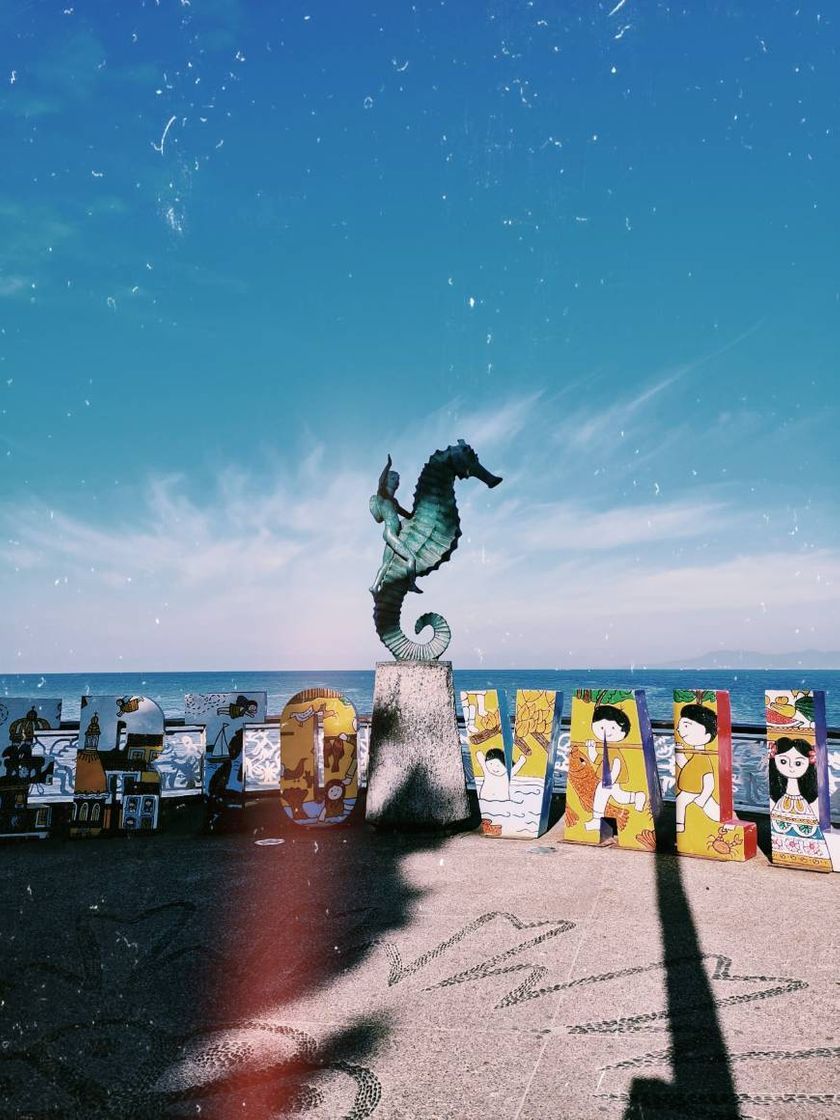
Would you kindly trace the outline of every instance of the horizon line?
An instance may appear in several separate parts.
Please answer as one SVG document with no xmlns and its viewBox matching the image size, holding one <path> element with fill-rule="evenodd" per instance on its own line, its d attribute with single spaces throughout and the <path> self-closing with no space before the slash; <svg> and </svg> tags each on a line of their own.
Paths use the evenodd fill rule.
<svg viewBox="0 0 840 1120">
<path fill-rule="evenodd" d="M 367 667 L 313 667 L 294 669 L 260 668 L 168 669 L 94 669 L 72 670 L 34 670 L 0 671 L 0 678 L 33 676 L 52 677 L 58 676 L 183 675 L 256 674 L 285 673 L 370 673 L 375 671 L 378 664 L 393 664 L 393 661 L 383 661 Z M 747 670 L 769 672 L 792 670 L 803 671 L 840 672 L 840 665 L 835 668 L 798 664 L 775 666 L 739 664 L 735 665 L 682 665 L 668 664 L 609 666 L 576 666 L 565 668 L 554 666 L 529 666 L 513 668 L 466 665 L 452 666 L 454 672 L 514 672 L 518 673 L 539 672 L 567 673 L 572 672 L 626 672 L 630 673 L 664 671 L 682 672 L 687 671 Z M 445 660 L 437 664 L 447 664 Z"/>
</svg>

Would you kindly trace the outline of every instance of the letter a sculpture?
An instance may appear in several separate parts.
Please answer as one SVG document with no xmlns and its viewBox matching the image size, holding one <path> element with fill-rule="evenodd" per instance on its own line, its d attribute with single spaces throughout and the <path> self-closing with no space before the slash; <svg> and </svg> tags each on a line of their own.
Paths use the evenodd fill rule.
<svg viewBox="0 0 840 1120">
<path fill-rule="evenodd" d="M 428 625 L 434 630 L 431 639 L 423 643 L 411 641 L 401 630 L 400 617 L 403 600 L 409 591 L 422 593 L 415 580 L 436 570 L 449 559 L 457 546 L 461 531 L 454 491 L 454 479 L 478 478 L 491 488 L 503 481 L 482 466 L 474 450 L 460 439 L 456 444 L 433 454 L 419 475 L 412 512 L 402 509 L 395 496 L 399 483 L 399 474 L 391 469 L 392 460 L 389 455 L 375 495 L 370 498 L 370 510 L 376 522 L 384 525 L 385 548 L 382 561 L 371 590 L 374 598 L 374 621 L 380 639 L 398 661 L 433 661 L 439 659 L 449 645 L 451 634 L 448 622 L 438 613 L 426 612 L 417 621 L 414 632 L 418 634 Z"/>
</svg>

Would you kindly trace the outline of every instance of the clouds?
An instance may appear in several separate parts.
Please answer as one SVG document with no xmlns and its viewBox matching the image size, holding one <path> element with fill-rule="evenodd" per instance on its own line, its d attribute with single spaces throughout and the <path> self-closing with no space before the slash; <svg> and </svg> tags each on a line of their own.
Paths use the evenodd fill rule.
<svg viewBox="0 0 840 1120">
<path fill-rule="evenodd" d="M 519 397 L 514 397 L 491 409 L 486 407 L 477 413 L 467 409 L 462 405 L 460 410 L 463 414 L 461 422 L 467 435 L 467 441 L 477 449 L 488 448 L 492 450 L 499 445 L 507 445 L 523 435 L 533 422 L 535 413 L 543 396 L 541 392 L 531 392 Z"/>
<path fill-rule="evenodd" d="M 589 393 L 583 403 L 566 417 L 564 424 L 554 435 L 555 442 L 564 444 L 567 449 L 580 452 L 601 451 L 617 436 L 622 437 L 652 401 L 675 383 L 688 370 L 680 370 L 652 382 L 636 393 L 623 397 L 615 397 L 613 386 L 608 389 L 604 403 L 592 399 L 593 394 Z"/>
<path fill-rule="evenodd" d="M 456 484 L 464 536 L 452 562 L 424 582 L 425 601 L 406 603 L 405 630 L 421 608 L 442 611 L 455 630 L 452 655 L 458 664 L 609 666 L 676 660 L 720 646 L 774 649 L 832 645 L 831 621 L 840 609 L 840 551 L 825 542 L 803 548 L 797 535 L 779 535 L 775 524 L 757 528 L 757 510 L 730 492 L 701 485 L 662 501 L 605 500 L 598 484 L 560 487 L 554 475 L 532 475 L 530 455 L 539 451 L 552 422 L 541 394 L 475 407 L 456 401 L 392 437 L 390 447 L 408 492 L 432 448 L 465 434 L 492 471 L 508 472 L 503 486 L 491 492 L 474 479 Z M 227 466 L 200 492 L 187 476 L 150 477 L 114 515 L 91 505 L 50 510 L 44 504 L 5 506 L 6 542 L 0 549 L 9 631 L 19 636 L 21 670 L 133 668 L 321 668 L 371 665 L 382 653 L 372 626 L 369 585 L 382 554 L 381 530 L 368 518 L 367 503 L 381 468 L 381 441 L 360 441 L 339 451 L 314 437 L 303 457 L 282 456 L 264 472 Z M 50 619 L 47 630 L 29 625 L 36 618 Z"/>
<path fill-rule="evenodd" d="M 0 231 L 2 235 L 2 255 L 0 259 L 6 269 L 18 267 L 22 270 L 42 264 L 50 252 L 74 238 L 77 234 L 76 215 L 71 218 L 68 213 L 69 208 L 46 202 L 23 202 L 7 196 L 0 198 Z"/>
<path fill-rule="evenodd" d="M 577 667 L 641 666 L 692 658 L 715 648 L 751 648 L 773 653 L 783 649 L 830 648 L 837 642 L 835 621 L 840 611 L 840 552 L 828 551 L 802 556 L 788 552 L 740 554 L 716 563 L 679 564 L 649 556 L 637 564 L 619 557 L 593 562 L 579 558 L 559 562 L 552 573 L 542 572 L 502 600 L 496 578 L 485 579 L 484 591 L 494 625 L 495 637 L 483 632 L 489 663 L 511 668 L 531 664 Z M 472 624 L 475 634 L 482 632 L 477 616 Z"/>
<path fill-rule="evenodd" d="M 116 518 L 98 516 L 95 507 L 50 513 L 45 506 L 6 508 L 4 520 L 13 534 L 2 547 L 3 583 L 14 594 L 11 623 L 27 662 L 41 663 L 55 638 L 63 664 L 105 668 L 113 664 L 177 665 L 276 664 L 279 656 L 287 667 L 322 657 L 332 660 L 328 629 L 321 643 L 312 630 L 331 617 L 346 619 L 344 599 L 349 588 L 364 589 L 367 573 L 357 557 L 366 526 L 363 518 L 370 481 L 347 475 L 338 480 L 307 479 L 307 468 L 276 478 L 270 490 L 240 472 L 221 475 L 214 489 L 198 498 L 189 496 L 183 478 L 154 479 Z M 49 619 L 49 626 L 27 636 L 23 619 Z"/>
<path fill-rule="evenodd" d="M 224 474 L 217 479 L 216 490 L 198 501 L 186 495 L 183 478 L 153 478 L 138 499 L 105 524 L 90 511 L 56 512 L 39 505 L 17 512 L 14 519 L 15 543 L 3 546 L 3 558 L 23 572 L 61 571 L 78 580 L 92 573 L 111 588 L 138 580 L 154 580 L 172 588 L 173 595 L 193 589 L 203 592 L 230 583 L 232 575 L 247 586 L 259 586 L 278 575 L 322 536 L 322 522 L 328 515 L 332 533 L 341 538 L 342 508 L 346 503 L 348 480 L 329 484 L 321 494 L 300 490 L 299 480 L 277 479 L 272 491 L 259 493 L 243 474 Z"/>
<path fill-rule="evenodd" d="M 656 504 L 646 503 L 609 509 L 589 508 L 580 502 L 566 501 L 533 505 L 517 511 L 516 540 L 520 550 L 531 553 L 558 552 L 596 553 L 645 545 L 695 539 L 707 540 L 711 530 L 716 534 L 738 522 L 733 512 L 724 502 L 688 501 Z"/>
<path fill-rule="evenodd" d="M 63 113 L 93 99 L 102 83 L 106 60 L 106 50 L 101 40 L 90 31 L 68 28 L 67 20 L 55 19 L 47 35 L 21 36 L 18 26 L 18 51 L 14 82 L 10 84 L 0 102 L 4 111 L 28 122 Z M 21 50 L 20 39 L 31 40 Z"/>
<path fill-rule="evenodd" d="M 7 275 L 5 276 L 0 276 L 0 297 L 6 298 L 18 295 L 30 288 L 32 282 L 27 277 L 19 275 Z"/>
<path fill-rule="evenodd" d="M 776 5 L 762 34 L 778 44 L 772 98 L 761 93 L 768 71 L 734 49 L 712 75 L 707 65 L 728 21 L 717 9 L 697 17 L 690 43 L 665 9 L 609 50 L 635 52 L 607 78 L 601 40 L 586 21 L 536 21 L 523 5 L 504 20 L 473 21 L 467 37 L 445 8 L 390 6 L 388 17 L 340 10 L 331 19 L 234 0 L 129 5 L 15 4 L 0 16 L 10 55 L 0 92 L 9 127 L 0 227 L 0 514 L 5 528 L 0 565 L 8 628 L 31 665 L 116 665 L 369 664 L 378 654 L 367 592 L 383 546 L 366 504 L 390 450 L 406 506 L 429 452 L 463 436 L 504 485 L 458 484 L 464 538 L 454 559 L 410 605 L 448 612 L 455 634 L 454 657 L 551 661 L 566 640 L 581 658 L 639 660 L 666 646 L 675 657 L 723 632 L 734 646 L 747 625 L 788 646 L 798 611 L 828 625 L 833 593 L 817 586 L 816 554 L 829 572 L 840 537 L 831 488 L 837 475 L 837 327 L 830 175 L 833 136 L 819 125 L 833 71 L 830 40 L 815 23 L 807 37 L 808 89 L 799 73 L 800 20 Z M 794 599 L 784 595 L 786 562 L 804 560 Z M 655 96 L 631 76 L 657 69 Z M 786 124 L 771 104 L 797 107 Z"/>
</svg>

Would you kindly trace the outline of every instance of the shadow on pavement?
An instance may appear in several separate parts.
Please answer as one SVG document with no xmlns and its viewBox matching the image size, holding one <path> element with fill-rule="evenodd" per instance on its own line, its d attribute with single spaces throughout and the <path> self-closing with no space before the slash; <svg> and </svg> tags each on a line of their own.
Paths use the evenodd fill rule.
<svg viewBox="0 0 840 1120">
<path fill-rule="evenodd" d="M 0 994 L 3 1023 L 0 1069 L 0 1118 L 144 1117 L 260 1118 L 295 1113 L 363 1120 L 377 1109 L 380 1085 L 369 1063 L 390 1032 L 387 1016 L 358 1016 L 329 1001 L 348 988 L 355 966 L 379 944 L 407 925 L 420 894 L 406 879 L 401 866 L 408 855 L 438 848 L 442 836 L 377 834 L 362 824 L 352 828 L 302 829 L 287 823 L 277 802 L 261 803 L 238 835 L 134 838 L 16 845 L 5 850 L 0 890 Z M 283 1020 L 284 1010 L 302 998 L 323 995 L 304 1030 Z"/>
<path fill-rule="evenodd" d="M 691 908 L 684 888 L 681 869 L 683 857 L 660 851 L 655 854 L 657 899 L 664 957 L 672 1079 L 636 1078 L 631 1085 L 624 1120 L 643 1120 L 652 1118 L 711 1117 L 729 1120 L 738 1120 L 740 1113 L 729 1057 Z M 673 813 L 664 812 L 662 841 L 668 844 L 673 827 Z"/>
</svg>

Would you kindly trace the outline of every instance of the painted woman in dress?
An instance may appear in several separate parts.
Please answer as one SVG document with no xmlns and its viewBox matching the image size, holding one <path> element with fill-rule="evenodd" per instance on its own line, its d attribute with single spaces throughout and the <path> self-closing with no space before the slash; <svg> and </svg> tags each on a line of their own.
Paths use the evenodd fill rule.
<svg viewBox="0 0 840 1120">
<path fill-rule="evenodd" d="M 828 845 L 819 822 L 818 789 L 815 747 L 804 739 L 781 737 L 770 745 L 769 782 L 771 809 L 771 841 L 773 862 L 820 870 L 831 870 L 831 860 Z"/>
</svg>

